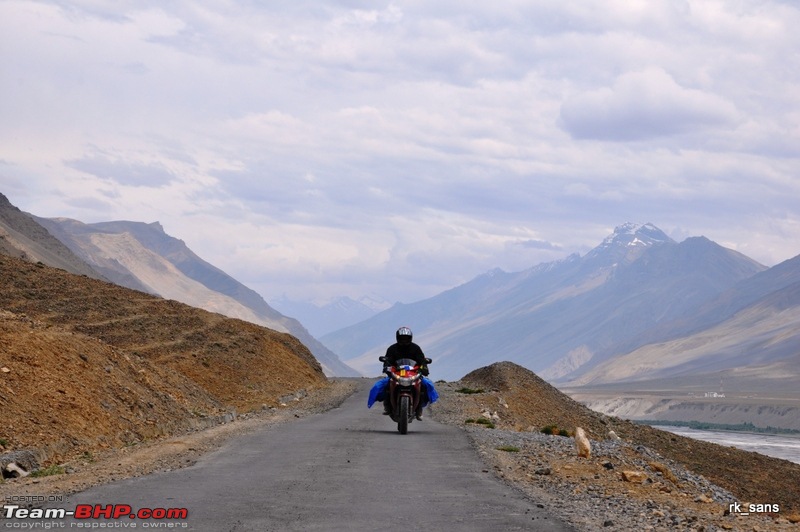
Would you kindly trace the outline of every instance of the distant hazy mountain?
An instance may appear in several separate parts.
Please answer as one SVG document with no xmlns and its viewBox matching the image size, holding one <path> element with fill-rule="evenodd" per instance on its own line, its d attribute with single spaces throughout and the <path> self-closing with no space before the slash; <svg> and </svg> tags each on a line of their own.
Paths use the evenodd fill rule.
<svg viewBox="0 0 800 532">
<path fill-rule="evenodd" d="M 336 355 L 317 340 L 295 319 L 286 317 L 268 305 L 261 296 L 199 257 L 188 248 L 183 241 L 167 235 L 158 222 L 149 224 L 137 222 L 122 221 L 88 224 L 65 218 L 48 219 L 33 217 L 76 254 L 114 283 L 155 294 L 170 299 L 291 334 L 304 343 L 319 361 L 328 376 L 358 376 L 357 372 L 342 362 Z"/>
<path fill-rule="evenodd" d="M 762 271 L 765 267 L 739 253 L 722 247 L 703 237 L 690 238 L 678 244 L 652 224 L 625 224 L 583 257 L 572 255 L 563 260 L 542 264 L 525 271 L 513 273 L 494 270 L 467 283 L 426 300 L 406 305 L 399 304 L 361 323 L 324 336 L 322 340 L 351 365 L 368 374 L 380 370 L 377 358 L 393 340 L 394 330 L 400 325 L 409 325 L 428 356 L 434 358 L 432 373 L 438 378 L 457 378 L 466 371 L 502 360 L 516 362 L 551 380 L 572 379 L 617 355 L 629 352 L 647 342 L 647 333 L 663 324 L 690 314 L 740 281 Z"/>
<path fill-rule="evenodd" d="M 735 386 L 746 379 L 751 388 L 795 389 L 800 375 L 800 255 L 740 282 L 698 308 L 696 312 L 666 324 L 648 335 L 655 340 L 628 353 L 610 359 L 578 377 L 570 384 L 581 385 L 630 381 L 679 379 L 686 382 L 709 382 L 724 381 Z"/>
<path fill-rule="evenodd" d="M 28 214 L 21 211 L 9 201 L 7 197 L 0 192 L 0 254 L 22 258 L 34 262 L 39 262 L 77 274 L 99 279 L 103 277 L 39 224 L 34 221 Z"/>
<path fill-rule="evenodd" d="M 338 297 L 324 304 L 317 304 L 306 301 L 294 301 L 284 297 L 270 301 L 271 305 L 285 315 L 294 317 L 304 324 L 314 337 L 320 337 L 331 332 L 362 321 L 391 306 L 380 298 L 365 296 L 356 301 L 348 297 Z"/>
</svg>

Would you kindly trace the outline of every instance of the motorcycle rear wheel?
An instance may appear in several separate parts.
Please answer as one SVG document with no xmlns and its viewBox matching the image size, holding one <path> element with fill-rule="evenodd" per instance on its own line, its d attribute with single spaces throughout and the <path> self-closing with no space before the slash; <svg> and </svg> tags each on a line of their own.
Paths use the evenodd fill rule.
<svg viewBox="0 0 800 532">
<path fill-rule="evenodd" d="M 404 396 L 400 398 L 399 408 L 398 423 L 398 431 L 402 434 L 407 434 L 408 430 L 408 425 L 410 405 L 410 397 Z"/>
</svg>

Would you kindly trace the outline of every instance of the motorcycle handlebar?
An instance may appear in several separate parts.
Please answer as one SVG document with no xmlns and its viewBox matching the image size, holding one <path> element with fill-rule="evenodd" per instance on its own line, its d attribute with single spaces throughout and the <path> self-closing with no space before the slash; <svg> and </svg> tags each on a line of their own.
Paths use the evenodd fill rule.
<svg viewBox="0 0 800 532">
<path fill-rule="evenodd" d="M 386 357 L 384 356 L 379 356 L 378 360 L 381 362 L 385 363 L 386 361 Z M 428 358 L 424 358 L 425 364 L 430 364 L 432 363 L 432 359 Z"/>
</svg>

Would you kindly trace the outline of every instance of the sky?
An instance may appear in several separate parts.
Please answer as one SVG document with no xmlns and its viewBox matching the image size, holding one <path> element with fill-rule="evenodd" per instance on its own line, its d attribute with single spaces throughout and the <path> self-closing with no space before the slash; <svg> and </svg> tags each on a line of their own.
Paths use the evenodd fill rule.
<svg viewBox="0 0 800 532">
<path fill-rule="evenodd" d="M 39 216 L 72 218 L 88 223 L 114 220 L 157 221 L 204 259 L 271 300 L 284 296 L 298 301 L 369 295 L 391 301 L 411 302 L 430 297 L 494 268 L 516 271 L 592 249 L 623 222 L 653 223 L 677 240 L 702 235 L 771 267 L 800 253 L 800 6 L 792 1 L 585 0 L 578 2 L 519 0 L 305 1 L 0 0 L 0 190 L 18 207 Z"/>
</svg>

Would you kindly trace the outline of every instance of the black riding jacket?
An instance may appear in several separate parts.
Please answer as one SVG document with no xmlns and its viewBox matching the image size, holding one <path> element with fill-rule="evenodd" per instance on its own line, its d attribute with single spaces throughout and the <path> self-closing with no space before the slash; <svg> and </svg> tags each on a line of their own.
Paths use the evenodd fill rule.
<svg viewBox="0 0 800 532">
<path fill-rule="evenodd" d="M 390 366 L 394 366 L 397 360 L 406 358 L 414 360 L 417 364 L 421 366 L 423 375 L 427 375 L 428 371 L 424 353 L 418 345 L 413 343 L 405 344 L 396 343 L 388 347 L 386 352 L 384 364 L 384 370 Z"/>
</svg>

